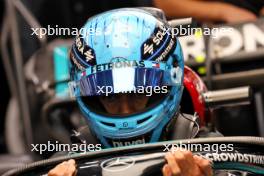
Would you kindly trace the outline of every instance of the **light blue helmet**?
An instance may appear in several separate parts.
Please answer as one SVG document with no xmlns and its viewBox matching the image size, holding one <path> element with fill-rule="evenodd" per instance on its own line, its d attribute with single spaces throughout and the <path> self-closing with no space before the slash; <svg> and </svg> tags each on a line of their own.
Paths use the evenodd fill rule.
<svg viewBox="0 0 264 176">
<path fill-rule="evenodd" d="M 164 131 L 170 121 L 178 111 L 183 87 L 183 77 L 184 63 L 181 48 L 179 43 L 175 36 L 171 33 L 170 27 L 166 21 L 150 12 L 142 9 L 126 8 L 122 8 L 102 13 L 89 19 L 76 37 L 70 53 L 71 64 L 71 77 L 72 81 L 70 84 L 81 111 L 85 117 L 91 130 L 105 147 L 120 146 L 150 142 L 160 141 Z M 162 96 L 159 100 L 145 108 L 144 111 L 126 115 L 118 116 L 108 114 L 101 109 L 99 103 L 95 97 L 103 95 L 136 91 L 140 88 L 156 87 L 159 86 L 168 86 L 168 92 Z M 90 97 L 92 99 L 84 100 L 84 97 Z"/>
</svg>

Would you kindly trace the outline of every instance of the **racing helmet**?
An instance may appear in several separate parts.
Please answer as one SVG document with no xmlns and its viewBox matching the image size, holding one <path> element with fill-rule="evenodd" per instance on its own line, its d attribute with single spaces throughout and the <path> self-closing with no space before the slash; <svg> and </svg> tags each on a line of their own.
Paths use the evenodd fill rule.
<svg viewBox="0 0 264 176">
<path fill-rule="evenodd" d="M 70 50 L 70 73 L 71 81 L 69 85 L 72 93 L 76 99 L 80 109 L 86 120 L 91 131 L 99 140 L 104 147 L 115 147 L 159 141 L 169 123 L 178 113 L 183 87 L 184 62 L 180 44 L 177 39 L 172 33 L 171 27 L 165 19 L 148 10 L 133 8 L 122 8 L 108 11 L 92 17 L 88 19 L 83 28 L 80 29 Z M 98 100 L 98 96 L 108 96 L 114 94 L 133 92 L 138 93 L 139 89 L 144 90 L 163 86 L 167 86 L 169 90 L 165 93 L 153 93 L 149 100 L 148 105 L 141 111 L 128 114 L 110 114 L 105 111 Z"/>
</svg>

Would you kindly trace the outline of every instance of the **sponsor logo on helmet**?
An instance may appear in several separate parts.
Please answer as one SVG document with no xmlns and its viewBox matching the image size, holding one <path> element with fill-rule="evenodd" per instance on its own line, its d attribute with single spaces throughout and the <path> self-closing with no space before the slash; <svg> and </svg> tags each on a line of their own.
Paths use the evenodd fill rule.
<svg viewBox="0 0 264 176">
<path fill-rule="evenodd" d="M 139 61 L 133 60 L 123 60 L 125 61 L 115 62 L 107 63 L 103 64 L 99 64 L 92 67 L 92 73 L 94 73 L 107 70 L 119 68 L 134 67 L 145 67 L 144 61 L 143 60 Z"/>
<path fill-rule="evenodd" d="M 159 62 L 164 60 L 173 49 L 174 51 L 175 46 L 175 42 L 173 38 L 172 37 L 169 44 L 164 51 L 160 54 L 158 58 L 157 57 L 155 61 Z"/>
<path fill-rule="evenodd" d="M 112 141 L 113 147 L 118 147 L 127 146 L 141 144 L 145 144 L 146 142 L 145 143 L 145 138 L 140 139 L 129 141 Z"/>
<path fill-rule="evenodd" d="M 94 50 L 86 44 L 85 43 L 85 42 L 82 37 L 81 38 L 78 34 L 75 40 L 75 47 L 80 55 L 80 57 L 84 63 L 86 63 L 87 66 L 94 65 L 96 64 L 96 59 Z M 83 58 L 85 59 L 82 59 Z"/>
<path fill-rule="evenodd" d="M 85 67 L 77 61 L 77 60 L 72 52 L 70 54 L 70 58 L 73 63 L 79 70 L 84 71 L 85 69 Z"/>
<path fill-rule="evenodd" d="M 149 59 L 154 60 L 158 62 L 161 61 L 165 61 L 167 60 L 170 53 L 175 49 L 176 45 L 176 40 L 174 35 L 171 35 L 171 31 L 164 26 L 160 25 L 159 26 L 155 28 L 154 32 L 148 40 L 146 40 L 141 47 L 141 49 L 142 59 L 149 60 Z"/>
</svg>

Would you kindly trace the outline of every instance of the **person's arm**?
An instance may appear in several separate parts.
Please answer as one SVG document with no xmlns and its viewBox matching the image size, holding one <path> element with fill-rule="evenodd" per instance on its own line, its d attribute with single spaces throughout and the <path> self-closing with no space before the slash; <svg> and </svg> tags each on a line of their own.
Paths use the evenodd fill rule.
<svg viewBox="0 0 264 176">
<path fill-rule="evenodd" d="M 219 2 L 214 2 L 198 0 L 183 0 L 185 1 L 179 0 L 153 0 L 154 5 L 158 8 L 160 8 L 164 10 L 166 15 L 172 18 L 179 17 L 177 18 L 186 17 L 193 17 L 201 21 L 205 21 L 218 22 L 220 21 L 225 22 L 238 22 L 254 20 L 256 19 L 256 16 L 252 13 L 244 9 L 234 6 L 230 4 Z"/>
</svg>

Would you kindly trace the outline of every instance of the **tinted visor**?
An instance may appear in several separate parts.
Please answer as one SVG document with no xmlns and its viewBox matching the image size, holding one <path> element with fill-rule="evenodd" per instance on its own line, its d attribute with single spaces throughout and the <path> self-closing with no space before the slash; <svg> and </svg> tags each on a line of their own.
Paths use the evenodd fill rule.
<svg viewBox="0 0 264 176">
<path fill-rule="evenodd" d="M 149 89 L 158 91 L 162 86 L 172 86 L 181 85 L 182 77 L 182 71 L 179 67 L 173 68 L 167 68 L 165 64 L 153 65 L 152 63 L 150 67 L 128 67 L 111 69 L 102 71 L 95 73 L 91 73 L 91 69 L 81 74 L 80 72 L 79 81 L 72 82 L 69 84 L 80 92 L 75 92 L 75 96 L 88 96 L 107 95 L 115 93 L 146 93 L 143 91 L 149 90 Z M 150 62 L 149 60 L 144 62 Z"/>
</svg>

